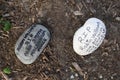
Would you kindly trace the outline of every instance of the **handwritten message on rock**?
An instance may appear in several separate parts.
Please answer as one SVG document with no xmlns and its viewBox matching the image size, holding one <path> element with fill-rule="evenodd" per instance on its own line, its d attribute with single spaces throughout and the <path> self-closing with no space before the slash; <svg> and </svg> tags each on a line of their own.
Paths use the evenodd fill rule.
<svg viewBox="0 0 120 80">
<path fill-rule="evenodd" d="M 87 20 L 84 25 L 75 32 L 73 40 L 73 48 L 76 53 L 80 55 L 87 55 L 93 52 L 94 51 L 100 46 L 102 42 L 105 37 L 106 32 L 106 28 L 103 22 L 100 20 L 96 18 L 91 18 Z"/>
<path fill-rule="evenodd" d="M 15 46 L 15 53 L 20 61 L 25 64 L 30 64 L 34 62 L 46 46 L 48 43 L 50 39 L 50 33 L 47 28 L 46 29 L 43 25 L 37 24 L 35 24 L 33 25 L 22 34 L 18 40 Z"/>
</svg>

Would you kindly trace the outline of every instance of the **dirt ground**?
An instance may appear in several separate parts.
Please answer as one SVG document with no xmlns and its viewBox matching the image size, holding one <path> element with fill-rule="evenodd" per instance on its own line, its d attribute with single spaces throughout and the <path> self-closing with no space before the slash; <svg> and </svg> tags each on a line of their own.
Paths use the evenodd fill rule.
<svg viewBox="0 0 120 80">
<path fill-rule="evenodd" d="M 120 80 L 120 0 L 0 0 L 0 15 L 3 16 L 3 19 L 8 20 L 12 23 L 12 27 L 10 31 L 6 32 L 2 30 L 3 25 L 0 25 L 0 70 L 2 71 L 5 67 L 9 67 L 12 71 L 10 75 L 6 75 L 13 80 Z M 32 24 L 34 23 L 40 23 L 44 25 L 48 28 L 51 33 L 51 39 L 48 45 L 44 50 L 42 53 L 33 64 L 27 65 L 21 63 L 16 56 L 14 52 L 14 47 L 17 40 L 23 32 Z M 87 56 L 81 56 L 77 54 L 73 51 L 73 43 L 72 45 L 73 36 L 76 30 L 82 26 L 89 17 L 95 17 L 101 19 L 105 24 L 107 29 L 107 33 L 105 39 L 102 44 L 96 51 L 91 54 Z M 0 74 L 0 80 L 5 80 L 2 74 Z"/>
</svg>

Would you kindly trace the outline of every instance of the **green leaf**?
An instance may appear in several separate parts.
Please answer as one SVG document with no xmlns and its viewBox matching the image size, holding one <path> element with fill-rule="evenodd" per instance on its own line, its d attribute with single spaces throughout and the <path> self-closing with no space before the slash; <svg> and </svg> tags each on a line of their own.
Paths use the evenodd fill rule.
<svg viewBox="0 0 120 80">
<path fill-rule="evenodd" d="M 3 30 L 5 31 L 9 31 L 11 28 L 11 23 L 8 21 L 2 21 L 3 27 L 4 25 Z"/>
<path fill-rule="evenodd" d="M 3 69 L 3 72 L 6 74 L 10 74 L 11 72 L 10 68 L 7 67 Z"/>
</svg>

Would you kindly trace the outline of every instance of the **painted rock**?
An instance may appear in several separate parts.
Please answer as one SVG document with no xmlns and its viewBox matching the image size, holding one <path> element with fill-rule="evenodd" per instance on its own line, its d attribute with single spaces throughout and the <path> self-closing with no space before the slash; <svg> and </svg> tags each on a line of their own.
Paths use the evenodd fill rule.
<svg viewBox="0 0 120 80">
<path fill-rule="evenodd" d="M 47 28 L 46 29 L 43 25 L 37 24 L 35 24 L 33 25 L 22 34 L 16 43 L 15 48 L 15 53 L 20 61 L 25 64 L 30 64 L 34 62 L 38 57 L 41 53 L 48 43 L 50 39 L 50 33 Z"/>
<path fill-rule="evenodd" d="M 73 39 L 73 48 L 76 53 L 80 55 L 87 55 L 95 51 L 101 44 L 105 37 L 106 32 L 106 28 L 104 23 L 100 20 L 96 18 L 91 18 L 87 20 L 84 25 L 75 32 Z"/>
</svg>

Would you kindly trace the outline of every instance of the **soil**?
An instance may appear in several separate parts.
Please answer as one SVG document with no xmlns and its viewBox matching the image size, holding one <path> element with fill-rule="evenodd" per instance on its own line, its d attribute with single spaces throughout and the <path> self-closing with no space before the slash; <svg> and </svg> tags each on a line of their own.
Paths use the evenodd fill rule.
<svg viewBox="0 0 120 80">
<path fill-rule="evenodd" d="M 11 69 L 11 73 L 6 75 L 9 78 L 13 80 L 120 80 L 120 25 L 120 0 L 0 0 L 0 14 L 3 18 L 4 20 L 8 20 L 12 23 L 12 27 L 11 30 L 6 32 L 2 30 L 3 26 L 1 24 L 0 26 L 0 71 L 3 72 L 4 67 L 8 67 Z M 34 63 L 27 65 L 24 64 L 19 61 L 14 52 L 14 47 L 17 40 L 24 31 L 28 28 L 35 23 L 40 23 L 44 25 L 48 28 L 51 33 L 51 39 L 48 45 Z M 107 29 L 107 33 L 105 38 L 101 46 L 95 51 L 91 54 L 86 56 L 81 56 L 75 53 L 72 46 L 73 46 L 72 39 L 73 41 L 73 36 L 76 30 L 82 26 L 89 17 L 95 17 L 101 19 L 105 24 Z M 7 80 L 2 74 L 0 74 L 0 80 Z"/>
</svg>

